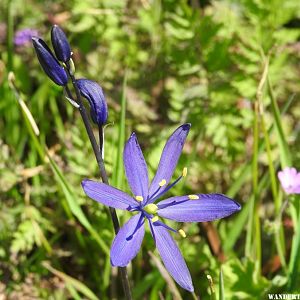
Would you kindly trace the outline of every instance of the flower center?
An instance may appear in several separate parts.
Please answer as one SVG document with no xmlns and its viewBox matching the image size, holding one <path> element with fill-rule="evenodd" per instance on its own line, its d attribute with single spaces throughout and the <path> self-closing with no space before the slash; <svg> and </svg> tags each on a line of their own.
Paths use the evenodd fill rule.
<svg viewBox="0 0 300 300">
<path fill-rule="evenodd" d="M 142 209 L 148 213 L 153 215 L 157 213 L 158 207 L 156 204 L 151 203 L 147 205 Z"/>
</svg>

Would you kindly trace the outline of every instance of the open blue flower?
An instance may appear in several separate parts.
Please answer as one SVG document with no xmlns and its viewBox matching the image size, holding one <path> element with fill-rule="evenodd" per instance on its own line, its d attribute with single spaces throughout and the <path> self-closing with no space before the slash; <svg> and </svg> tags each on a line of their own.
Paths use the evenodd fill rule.
<svg viewBox="0 0 300 300">
<path fill-rule="evenodd" d="M 156 175 L 149 186 L 148 170 L 140 147 L 134 132 L 125 145 L 124 154 L 124 165 L 129 185 L 134 196 L 133 197 L 115 188 L 105 184 L 88 180 L 82 182 L 83 189 L 89 197 L 108 206 L 137 213 L 120 229 L 113 242 L 111 249 L 111 265 L 124 267 L 138 254 L 144 235 L 144 222 L 148 221 L 154 241 L 166 268 L 180 286 L 190 292 L 194 290 L 190 273 L 177 245 L 169 233 L 169 230 L 178 233 L 185 237 L 183 229 L 176 230 L 161 222 L 160 217 L 181 222 L 201 222 L 214 220 L 228 216 L 241 209 L 240 205 L 222 194 L 198 194 L 182 196 L 177 196 L 155 203 L 160 198 L 186 175 L 185 167 L 181 176 L 168 186 L 183 148 L 184 143 L 190 128 L 190 124 L 183 124 L 170 136 L 163 150 Z"/>
</svg>

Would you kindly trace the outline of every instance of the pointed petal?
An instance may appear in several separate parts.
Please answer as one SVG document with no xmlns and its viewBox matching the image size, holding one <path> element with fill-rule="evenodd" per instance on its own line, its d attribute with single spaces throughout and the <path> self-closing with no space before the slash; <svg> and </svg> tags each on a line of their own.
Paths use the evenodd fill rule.
<svg viewBox="0 0 300 300">
<path fill-rule="evenodd" d="M 195 291 L 194 290 L 193 285 L 190 273 L 180 251 L 178 247 L 173 239 L 169 233 L 168 230 L 156 222 L 152 224 L 150 220 L 149 222 L 150 228 L 158 250 L 164 264 L 166 268 L 170 274 L 179 285 L 183 288 L 191 292 Z"/>
<path fill-rule="evenodd" d="M 32 37 L 32 42 L 36 52 L 39 61 L 41 66 L 50 79 L 58 85 L 63 86 L 67 85 L 68 81 L 68 77 L 66 72 L 63 67 L 59 64 L 58 60 L 54 57 L 54 55 L 45 42 L 41 39 L 37 37 Z"/>
<path fill-rule="evenodd" d="M 298 171 L 294 168 L 287 167 L 282 170 L 283 171 L 278 172 L 278 177 L 280 181 L 282 187 L 287 194 L 295 194 L 299 193 L 300 189 L 300 172 L 296 172 Z"/>
<path fill-rule="evenodd" d="M 103 183 L 97 182 L 90 180 L 86 179 L 82 181 L 82 186 L 85 194 L 94 200 L 108 206 L 120 209 L 127 210 L 131 208 L 136 206 L 136 201 L 131 197 L 127 194 L 115 188 L 110 186 Z"/>
<path fill-rule="evenodd" d="M 144 219 L 141 213 L 140 213 L 129 219 L 129 220 L 120 230 L 115 238 L 111 247 L 111 253 L 110 251 L 111 258 L 111 262 L 112 266 L 116 266 L 125 267 L 137 254 L 141 246 L 142 241 L 144 236 Z"/>
<path fill-rule="evenodd" d="M 173 197 L 166 200 L 162 201 L 157 204 L 159 209 L 157 212 L 158 215 L 162 217 L 180 222 L 202 222 L 211 221 L 222 218 L 226 217 L 240 210 L 241 208 L 240 204 L 222 194 L 196 194 L 200 198 L 196 200 L 190 200 L 188 196 Z"/>
<path fill-rule="evenodd" d="M 147 166 L 142 152 L 135 134 L 133 132 L 131 136 L 128 140 L 125 146 L 124 151 L 123 157 L 125 170 L 128 182 L 130 186 L 132 193 L 136 196 L 142 196 L 146 200 L 148 193 L 148 185 L 149 183 Z"/>
<path fill-rule="evenodd" d="M 69 61 L 71 57 L 71 51 L 69 43 L 66 36 L 64 32 L 58 25 L 54 25 L 51 30 L 51 39 L 55 54 L 58 60 L 63 62 L 65 63 Z"/>
<path fill-rule="evenodd" d="M 181 154 L 183 147 L 191 125 L 189 124 L 183 124 L 175 130 L 166 143 L 162 153 L 157 171 L 155 176 L 151 184 L 149 191 L 149 195 L 152 195 L 156 191 L 159 186 L 159 184 L 163 179 L 166 180 L 166 184 L 168 184 L 173 174 L 179 158 Z"/>
</svg>

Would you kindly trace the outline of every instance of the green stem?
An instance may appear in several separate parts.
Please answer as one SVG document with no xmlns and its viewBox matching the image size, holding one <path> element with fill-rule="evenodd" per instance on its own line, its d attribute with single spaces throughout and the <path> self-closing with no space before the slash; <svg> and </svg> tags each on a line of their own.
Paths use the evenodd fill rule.
<svg viewBox="0 0 300 300">
<path fill-rule="evenodd" d="M 261 124 L 265 140 L 266 147 L 268 160 L 269 170 L 271 182 L 271 188 L 275 206 L 275 212 L 280 215 L 280 208 L 281 204 L 280 199 L 278 195 L 277 189 L 277 185 L 275 169 L 273 165 L 272 153 L 271 152 L 271 147 L 268 133 L 266 129 L 264 117 L 264 115 L 262 112 L 261 119 Z M 275 242 L 280 259 L 282 265 L 284 269 L 286 269 L 285 250 L 285 244 L 282 225 L 279 222 L 278 231 L 276 227 L 275 236 Z"/>
<path fill-rule="evenodd" d="M 275 126 L 278 137 L 278 142 L 282 155 L 280 155 L 281 163 L 281 167 L 283 168 L 289 166 L 291 166 L 291 156 L 289 151 L 288 146 L 282 126 L 280 111 L 278 107 L 277 102 L 274 96 L 273 90 L 271 85 L 269 77 L 268 76 L 267 81 L 268 93 L 270 97 L 271 101 L 271 107 L 272 111 L 275 121 Z"/>
<path fill-rule="evenodd" d="M 271 189 L 274 201 L 275 211 L 276 215 L 280 214 L 281 200 L 278 194 L 278 191 L 276 174 L 273 162 L 270 139 L 265 123 L 264 111 L 263 98 L 263 89 L 265 85 L 267 85 L 269 93 L 271 100 L 271 106 L 274 118 L 275 118 L 275 126 L 278 137 L 280 151 L 281 155 L 280 154 L 282 167 L 287 163 L 288 151 L 287 145 L 284 138 L 283 131 L 281 125 L 280 116 L 280 112 L 274 97 L 271 87 L 268 75 L 269 61 L 269 56 L 264 57 L 265 62 L 263 75 L 261 80 L 259 86 L 257 94 L 257 102 L 258 100 L 260 111 L 259 109 L 262 131 L 263 131 L 266 147 L 268 161 L 269 171 L 271 182 Z M 285 248 L 285 241 L 283 228 L 281 224 L 279 224 L 278 231 L 276 227 L 275 236 L 275 242 L 282 266 L 286 271 Z"/>
<path fill-rule="evenodd" d="M 8 71 L 12 71 L 13 69 L 13 21 L 12 6 L 12 2 L 13 1 L 9 0 L 7 2 L 7 67 Z"/>
<path fill-rule="evenodd" d="M 104 130 L 103 126 L 99 125 L 98 127 L 99 137 L 99 150 L 101 154 L 103 161 L 104 159 Z"/>
<path fill-rule="evenodd" d="M 255 214 L 258 191 L 258 138 L 259 140 L 258 131 L 258 104 L 259 103 L 255 102 L 254 114 L 253 133 L 253 158 L 252 163 L 253 195 L 253 199 L 251 202 L 251 204 L 249 216 L 247 228 L 246 242 L 245 251 L 245 256 L 249 257 L 253 256 L 251 251 L 253 244 L 253 236 L 254 218 Z"/>
<path fill-rule="evenodd" d="M 289 268 L 289 276 L 288 287 L 288 291 L 292 292 L 294 289 L 297 282 L 297 280 L 299 273 L 300 252 L 300 209 L 298 204 L 298 223 L 294 230 L 296 230 L 295 231 L 292 244 L 292 248 L 290 257 Z"/>
</svg>

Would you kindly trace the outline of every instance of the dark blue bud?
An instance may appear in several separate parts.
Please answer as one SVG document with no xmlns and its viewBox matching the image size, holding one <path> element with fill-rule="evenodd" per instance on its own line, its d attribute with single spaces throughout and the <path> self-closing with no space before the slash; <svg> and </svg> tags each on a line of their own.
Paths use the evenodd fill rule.
<svg viewBox="0 0 300 300">
<path fill-rule="evenodd" d="M 104 96 L 102 88 L 95 82 L 90 80 L 84 79 L 77 79 L 76 82 L 82 96 L 86 98 L 89 102 L 91 110 L 91 115 L 93 122 L 94 122 L 100 126 L 101 126 L 106 123 L 108 115 L 107 102 L 106 104 L 105 96 Z"/>
<path fill-rule="evenodd" d="M 37 37 L 33 37 L 32 40 L 33 45 L 35 49 L 38 59 L 44 71 L 50 78 L 52 80 L 58 85 L 63 86 L 67 84 L 68 80 L 67 74 L 63 67 L 59 64 L 58 60 L 55 57 L 52 52 L 47 45 L 43 40 Z"/>
<path fill-rule="evenodd" d="M 51 35 L 51 39 L 55 54 L 58 60 L 63 62 L 65 63 L 70 60 L 71 56 L 71 50 L 66 36 L 62 29 L 57 25 L 52 26 Z"/>
</svg>

